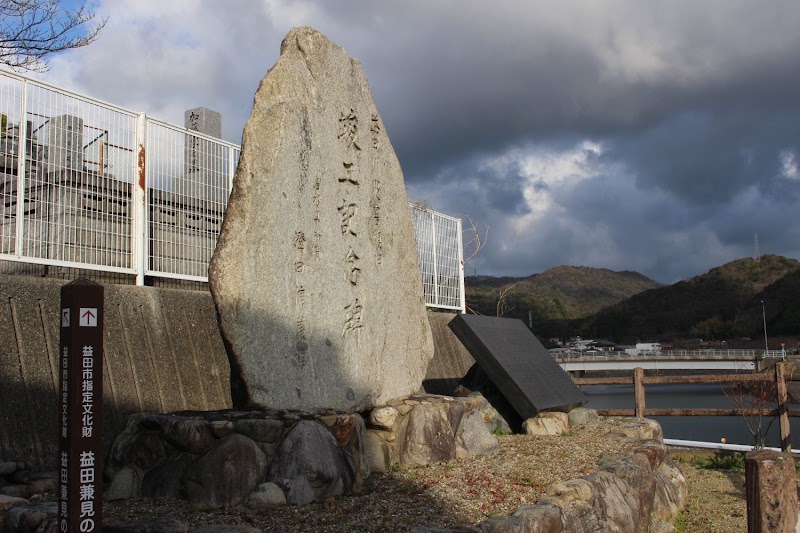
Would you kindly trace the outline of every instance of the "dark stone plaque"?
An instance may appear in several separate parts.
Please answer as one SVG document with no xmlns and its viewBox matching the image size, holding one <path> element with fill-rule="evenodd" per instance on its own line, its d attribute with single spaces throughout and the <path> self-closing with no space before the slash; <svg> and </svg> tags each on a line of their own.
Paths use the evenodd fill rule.
<svg viewBox="0 0 800 533">
<path fill-rule="evenodd" d="M 585 396 L 521 320 L 461 314 L 452 320 L 448 325 L 474 357 L 480 367 L 517 412 L 523 420 L 534 416 L 541 410 L 562 410 L 585 403 Z"/>
</svg>

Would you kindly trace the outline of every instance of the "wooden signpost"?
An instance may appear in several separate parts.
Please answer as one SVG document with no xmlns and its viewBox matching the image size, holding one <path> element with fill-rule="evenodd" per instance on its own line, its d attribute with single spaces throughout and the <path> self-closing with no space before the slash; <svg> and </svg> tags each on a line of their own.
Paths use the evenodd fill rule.
<svg viewBox="0 0 800 533">
<path fill-rule="evenodd" d="M 61 287 L 60 372 L 61 378 L 59 448 L 60 489 L 59 494 L 59 532 L 87 532 L 102 531 L 102 472 L 103 468 L 102 443 L 103 309 L 104 294 L 103 285 L 80 279 Z"/>
</svg>

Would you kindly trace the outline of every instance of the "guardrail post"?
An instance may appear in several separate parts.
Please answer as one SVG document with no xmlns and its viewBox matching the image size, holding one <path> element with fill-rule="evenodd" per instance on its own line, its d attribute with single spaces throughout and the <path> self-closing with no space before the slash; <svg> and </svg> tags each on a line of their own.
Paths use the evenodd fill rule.
<svg viewBox="0 0 800 533">
<path fill-rule="evenodd" d="M 790 425 L 788 413 L 788 394 L 786 382 L 786 363 L 781 362 L 775 365 L 775 374 L 779 422 L 781 443 L 782 450 L 787 453 L 791 453 L 791 442 Z"/>
<path fill-rule="evenodd" d="M 635 417 L 644 417 L 645 405 L 645 393 L 643 379 L 644 375 L 644 371 L 642 367 L 636 367 L 634 370 L 634 381 L 635 403 Z"/>
</svg>

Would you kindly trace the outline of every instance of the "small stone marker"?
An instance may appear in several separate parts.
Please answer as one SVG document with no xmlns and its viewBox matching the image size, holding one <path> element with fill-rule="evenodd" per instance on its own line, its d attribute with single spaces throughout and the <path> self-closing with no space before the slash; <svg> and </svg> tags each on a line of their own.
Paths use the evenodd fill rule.
<svg viewBox="0 0 800 533">
<path fill-rule="evenodd" d="M 185 140 L 184 163 L 184 176 L 174 178 L 173 191 L 177 193 L 183 203 L 194 203 L 199 200 L 205 202 L 209 201 L 213 204 L 204 208 L 220 208 L 224 203 L 228 193 L 227 181 L 223 168 L 226 163 L 224 154 L 226 149 L 219 145 L 193 135 L 187 135 Z M 189 130 L 217 138 L 221 138 L 221 113 L 204 107 L 200 107 L 185 111 L 185 127 Z"/>
<path fill-rule="evenodd" d="M 794 459 L 790 453 L 781 453 L 771 450 L 761 450 L 748 453 L 745 460 L 745 479 L 748 533 L 795 533 L 798 521 L 798 498 L 795 465 Z"/>
<path fill-rule="evenodd" d="M 478 364 L 523 420 L 536 416 L 539 411 L 575 407 L 586 403 L 586 398 L 566 373 L 556 362 L 521 320 L 471 315 L 458 315 L 448 325 L 473 356 Z"/>
<path fill-rule="evenodd" d="M 209 281 L 232 366 L 233 404 L 238 408 L 254 407 L 308 410 L 327 408 L 348 411 L 365 410 L 418 391 L 434 348 L 426 315 L 412 226 L 402 173 L 360 64 L 313 28 L 300 28 L 290 31 L 281 46 L 281 57 L 263 80 L 255 96 L 254 110 L 244 130 L 241 156 L 218 244 L 209 271 Z"/>
<path fill-rule="evenodd" d="M 103 464 L 102 449 L 103 305 L 104 290 L 102 285 L 86 280 L 80 279 L 61 287 L 60 373 L 61 379 L 61 425 L 59 433 L 59 532 L 83 532 L 102 531 L 102 478 Z"/>
</svg>

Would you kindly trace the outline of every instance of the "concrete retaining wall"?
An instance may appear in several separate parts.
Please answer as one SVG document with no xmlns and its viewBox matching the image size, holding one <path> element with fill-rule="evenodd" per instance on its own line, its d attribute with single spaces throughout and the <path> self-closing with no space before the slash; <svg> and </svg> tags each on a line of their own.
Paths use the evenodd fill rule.
<svg viewBox="0 0 800 533">
<path fill-rule="evenodd" d="M 425 392 L 431 394 L 452 395 L 460 380 L 475 363 L 474 358 L 458 339 L 448 326 L 449 322 L 455 317 L 456 313 L 432 312 L 427 313 L 431 328 L 434 344 L 434 356 L 429 365 L 423 384 Z"/>
<path fill-rule="evenodd" d="M 217 410 L 231 408 L 229 363 L 218 328 L 212 299 L 209 292 L 105 284 L 105 303 L 104 442 L 108 451 L 114 437 L 124 428 L 128 415 L 135 413 L 162 413 L 185 410 Z M 55 470 L 60 423 L 58 390 L 59 372 L 58 364 L 60 289 L 67 281 L 0 274 L 0 461 L 26 461 L 36 470 Z M 475 361 L 447 326 L 455 314 L 428 312 L 436 351 L 423 384 L 427 393 L 450 395 Z"/>
<path fill-rule="evenodd" d="M 115 435 L 123 428 L 128 415 L 139 412 L 168 412 L 182 410 L 213 410 L 230 408 L 229 365 L 217 325 L 210 293 L 135 286 L 105 285 L 105 308 L 104 437 L 107 448 Z M 55 470 L 58 444 L 58 373 L 60 289 L 64 281 L 0 275 L 0 460 L 26 461 L 36 470 Z"/>
</svg>

